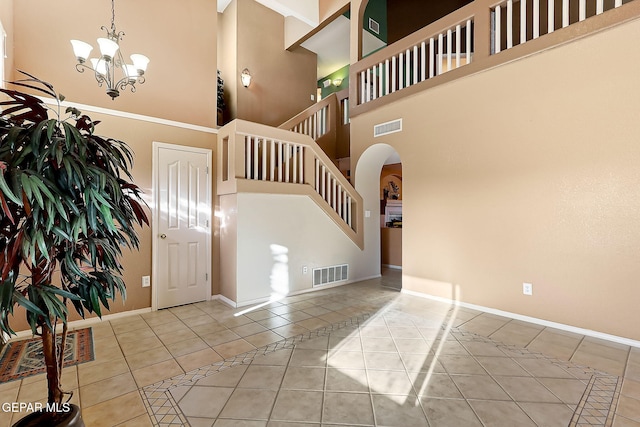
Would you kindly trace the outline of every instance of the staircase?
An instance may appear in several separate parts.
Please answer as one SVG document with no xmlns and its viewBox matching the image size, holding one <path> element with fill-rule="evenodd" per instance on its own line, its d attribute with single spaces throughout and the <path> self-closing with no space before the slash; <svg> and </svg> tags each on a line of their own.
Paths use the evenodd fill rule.
<svg viewBox="0 0 640 427">
<path fill-rule="evenodd" d="M 311 137 L 321 138 L 328 135 L 330 127 L 323 124 L 331 123 L 321 118 L 330 116 L 322 112 L 325 107 L 319 106 L 315 113 L 310 113 L 296 127 L 312 134 L 298 133 L 241 120 L 235 120 L 220 129 L 218 135 L 217 176 L 217 192 L 219 196 L 237 193 L 292 194 L 308 196 L 344 233 L 358 248 L 363 249 L 364 239 L 362 228 L 362 198 L 338 169 L 334 162 Z"/>
</svg>

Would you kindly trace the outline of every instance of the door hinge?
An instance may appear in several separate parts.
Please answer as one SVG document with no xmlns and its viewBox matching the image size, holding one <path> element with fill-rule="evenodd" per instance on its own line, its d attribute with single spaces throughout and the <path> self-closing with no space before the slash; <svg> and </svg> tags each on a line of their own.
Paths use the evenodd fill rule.
<svg viewBox="0 0 640 427">
<path fill-rule="evenodd" d="M 205 167 L 206 174 L 208 175 L 209 173 L 209 167 Z"/>
<path fill-rule="evenodd" d="M 208 273 L 205 273 L 205 281 L 208 281 Z"/>
<path fill-rule="evenodd" d="M 209 228 L 209 220 L 205 220 L 206 226 L 206 228 Z"/>
</svg>

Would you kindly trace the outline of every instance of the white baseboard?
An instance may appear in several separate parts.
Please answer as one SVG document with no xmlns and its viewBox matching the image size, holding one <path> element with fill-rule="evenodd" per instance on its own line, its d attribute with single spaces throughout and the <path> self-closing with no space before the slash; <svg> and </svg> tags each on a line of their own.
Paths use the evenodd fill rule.
<svg viewBox="0 0 640 427">
<path fill-rule="evenodd" d="M 216 295 L 215 294 L 215 299 L 219 299 L 220 300 L 224 303 L 228 305 L 233 308 L 237 308 L 237 306 L 236 302 L 220 294 Z M 214 299 L 214 296 L 212 296 L 212 299 Z"/>
<path fill-rule="evenodd" d="M 385 264 L 380 265 L 384 268 L 387 268 L 397 270 L 402 270 L 402 266 L 386 264 Z"/>
<path fill-rule="evenodd" d="M 634 347 L 640 348 L 640 341 L 605 333 L 577 327 L 550 321 L 491 308 L 462 302 L 450 299 L 413 291 L 403 289 L 401 292 L 406 294 L 429 299 L 458 306 L 514 319 L 543 326 L 552 328 L 600 339 Z"/>
<path fill-rule="evenodd" d="M 282 296 L 282 298 L 304 294 L 347 285 L 381 277 L 378 273 L 377 275 L 336 283 L 319 286 L 292 292 L 286 295 Z M 216 295 L 212 295 L 211 299 L 219 299 L 224 303 L 234 308 L 244 307 L 255 304 L 260 304 L 272 301 L 276 301 L 278 300 L 271 297 L 266 297 L 245 301 L 238 303 L 220 294 Z"/>
<path fill-rule="evenodd" d="M 102 322 L 131 316 L 143 314 L 151 312 L 151 307 L 146 308 L 109 314 L 101 317 L 103 318 L 96 317 L 81 319 L 69 322 L 68 325 L 69 330 L 73 329 L 77 329 L 90 326 Z M 11 340 L 25 338 L 33 336 L 31 330 L 24 330 L 16 333 L 16 335 L 10 336 Z M 61 331 L 63 326 L 62 324 L 58 324 L 57 331 Z"/>
</svg>

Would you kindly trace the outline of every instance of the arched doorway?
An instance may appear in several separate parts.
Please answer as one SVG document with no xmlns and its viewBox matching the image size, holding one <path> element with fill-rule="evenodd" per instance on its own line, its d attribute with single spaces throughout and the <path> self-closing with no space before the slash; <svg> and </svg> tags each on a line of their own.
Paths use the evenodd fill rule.
<svg viewBox="0 0 640 427">
<path fill-rule="evenodd" d="M 402 245 L 401 240 L 402 226 L 402 199 L 401 166 L 400 156 L 391 145 L 380 143 L 371 146 L 365 150 L 358 160 L 355 170 L 355 188 L 363 198 L 365 217 L 365 251 L 370 262 L 376 262 L 383 277 L 386 285 L 399 289 L 401 288 Z M 390 251 L 395 251 L 392 257 Z"/>
</svg>

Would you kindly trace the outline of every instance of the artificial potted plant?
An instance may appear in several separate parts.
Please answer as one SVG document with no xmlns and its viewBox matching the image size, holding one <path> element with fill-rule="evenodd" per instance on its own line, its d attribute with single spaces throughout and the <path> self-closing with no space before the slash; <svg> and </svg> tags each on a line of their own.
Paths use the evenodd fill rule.
<svg viewBox="0 0 640 427">
<path fill-rule="evenodd" d="M 77 407 L 66 405 L 65 398 L 70 394 L 62 390 L 61 377 L 69 311 L 67 306 L 72 305 L 82 318 L 87 313 L 101 314 L 118 293 L 126 297 L 120 261 L 123 247 L 139 248 L 136 225 L 149 224 L 139 189 L 133 182 L 130 172 L 133 159 L 132 151 L 121 141 L 94 135 L 97 123 L 73 108 L 67 108 L 64 119 L 61 115 L 60 102 L 65 98 L 55 93 L 51 85 L 23 72 L 28 78 L 13 83 L 39 91 L 57 100 L 57 108 L 50 108 L 35 96 L 13 90 L 0 89 L 9 99 L 0 103 L 4 107 L 0 117 L 0 328 L 4 333 L 13 334 L 10 323 L 15 305 L 23 306 L 32 333 L 42 338 L 48 388 L 48 410 L 30 414 L 15 425 L 24 426 L 74 425 L 84 426 Z M 60 333 L 55 328 L 59 324 L 63 327 Z M 49 111 L 53 111 L 55 116 L 49 119 Z"/>
</svg>

